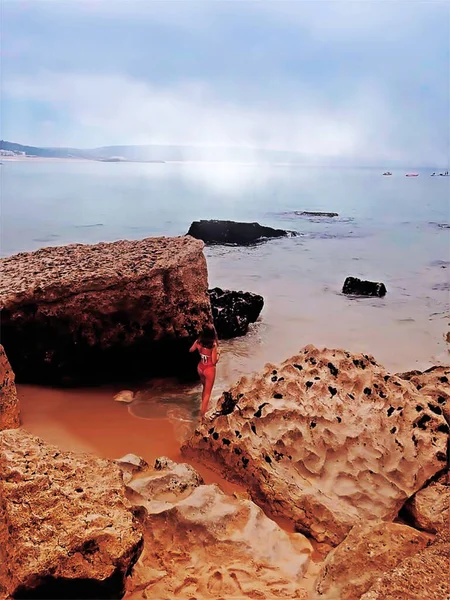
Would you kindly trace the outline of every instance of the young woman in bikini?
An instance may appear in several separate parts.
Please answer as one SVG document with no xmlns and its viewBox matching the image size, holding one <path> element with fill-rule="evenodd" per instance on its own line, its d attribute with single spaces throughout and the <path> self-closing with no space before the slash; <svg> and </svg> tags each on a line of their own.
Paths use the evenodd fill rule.
<svg viewBox="0 0 450 600">
<path fill-rule="evenodd" d="M 198 366 L 198 372 L 203 387 L 201 407 L 201 415 L 204 416 L 207 410 L 215 379 L 216 371 L 216 365 L 218 361 L 218 343 L 216 331 L 213 326 L 206 326 L 190 350 L 190 352 L 198 351 L 200 355 L 200 362 Z"/>
</svg>

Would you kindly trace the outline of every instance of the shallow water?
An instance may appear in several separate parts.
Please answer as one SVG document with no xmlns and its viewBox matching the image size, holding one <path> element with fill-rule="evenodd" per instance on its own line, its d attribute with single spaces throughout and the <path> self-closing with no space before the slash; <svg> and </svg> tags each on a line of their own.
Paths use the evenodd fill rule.
<svg viewBox="0 0 450 600">
<path fill-rule="evenodd" d="M 383 169 L 324 169 L 295 167 L 210 164 L 137 164 L 74 162 L 5 162 L 2 168 L 2 255 L 50 245 L 163 235 L 184 235 L 192 221 L 203 217 L 254 221 L 299 232 L 300 236 L 276 240 L 248 248 L 218 247 L 206 248 L 210 285 L 252 291 L 263 295 L 266 303 L 261 318 L 246 337 L 223 343 L 214 397 L 244 374 L 261 369 L 266 362 L 281 362 L 309 343 L 371 354 L 391 371 L 425 368 L 433 364 L 450 362 L 444 337 L 449 328 L 450 241 L 448 228 L 449 218 L 450 178 L 431 178 L 426 170 L 417 178 L 406 179 L 401 171 L 382 178 Z M 134 427 L 150 427 L 142 419 L 156 419 L 173 447 L 190 432 L 198 414 L 198 389 L 184 389 L 171 381 L 141 383 L 139 397 L 127 410 Z M 350 298 L 339 294 L 344 280 L 349 275 L 385 282 L 388 292 L 385 298 Z M 305 218 L 294 213 L 301 210 L 337 211 L 338 218 Z M 74 392 L 73 403 L 81 402 L 89 414 L 95 401 L 85 392 Z M 105 427 L 114 402 L 101 403 Z M 73 432 L 69 409 L 61 425 Z M 27 413 L 24 425 L 37 418 L 37 413 Z M 152 434 L 156 454 L 164 449 Z M 64 392 L 65 402 L 73 392 Z"/>
</svg>

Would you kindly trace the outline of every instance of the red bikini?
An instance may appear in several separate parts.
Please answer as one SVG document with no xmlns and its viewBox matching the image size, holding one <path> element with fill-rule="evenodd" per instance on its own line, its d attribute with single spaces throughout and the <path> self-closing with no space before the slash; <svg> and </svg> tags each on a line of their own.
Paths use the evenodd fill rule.
<svg viewBox="0 0 450 600">
<path fill-rule="evenodd" d="M 208 349 L 203 347 L 198 348 L 200 355 L 200 362 L 198 366 L 198 371 L 202 374 L 208 369 L 215 366 L 212 360 L 212 349 Z M 207 354 L 208 351 L 211 354 Z"/>
</svg>

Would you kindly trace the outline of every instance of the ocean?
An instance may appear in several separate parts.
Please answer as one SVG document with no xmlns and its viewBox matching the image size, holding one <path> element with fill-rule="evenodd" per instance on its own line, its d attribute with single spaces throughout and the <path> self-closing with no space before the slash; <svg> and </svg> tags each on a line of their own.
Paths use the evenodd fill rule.
<svg viewBox="0 0 450 600">
<path fill-rule="evenodd" d="M 449 327 L 450 271 L 450 177 L 430 177 L 430 170 L 418 170 L 420 177 L 405 178 L 405 171 L 394 171 L 391 177 L 382 176 L 383 169 L 346 169 L 291 166 L 202 163 L 157 164 L 45 161 L 5 161 L 1 167 L 2 199 L 2 256 L 46 246 L 185 234 L 193 220 L 214 218 L 249 221 L 296 231 L 300 236 L 270 241 L 251 247 L 206 247 L 210 285 L 262 294 L 266 304 L 259 320 L 245 337 L 223 343 L 214 397 L 242 376 L 261 369 L 266 362 L 282 362 L 306 345 L 346 348 L 350 351 L 370 353 L 391 372 L 424 368 L 449 362 L 449 346 L 445 340 Z M 351 298 L 341 295 L 342 284 L 348 275 L 384 282 L 388 291 L 384 298 Z M 150 382 L 148 398 L 166 398 L 171 405 L 186 405 L 186 390 L 178 390 L 172 382 Z M 303 218 L 294 213 L 303 210 L 336 211 L 337 218 Z M 130 408 L 138 417 L 154 409 L 154 403 L 147 401 Z"/>
</svg>

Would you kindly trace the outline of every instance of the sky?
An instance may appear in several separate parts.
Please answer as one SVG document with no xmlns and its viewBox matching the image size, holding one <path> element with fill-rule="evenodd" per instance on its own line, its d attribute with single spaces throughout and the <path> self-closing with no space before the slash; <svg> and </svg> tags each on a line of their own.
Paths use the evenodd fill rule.
<svg viewBox="0 0 450 600">
<path fill-rule="evenodd" d="M 342 158 L 355 164 L 448 165 L 450 150 L 450 0 L 271 0 L 85 0 L 1 0 L 2 21 L 1 138 L 29 145 L 89 148 L 107 145 L 160 144 L 248 148 L 276 150 L 299 152 L 317 163 L 330 157 Z"/>
</svg>

